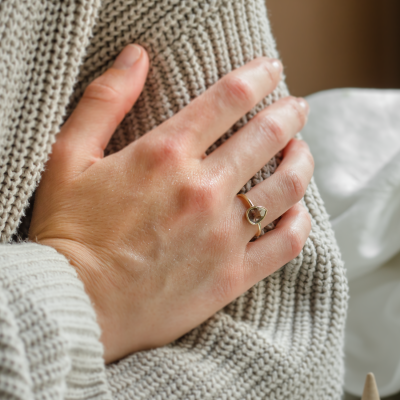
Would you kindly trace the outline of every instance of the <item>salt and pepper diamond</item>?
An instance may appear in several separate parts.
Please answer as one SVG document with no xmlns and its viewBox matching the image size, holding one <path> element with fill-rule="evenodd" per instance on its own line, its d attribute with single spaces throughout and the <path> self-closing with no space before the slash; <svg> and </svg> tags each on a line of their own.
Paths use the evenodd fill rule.
<svg viewBox="0 0 400 400">
<path fill-rule="evenodd" d="M 251 224 L 255 225 L 259 223 L 264 219 L 267 214 L 267 209 L 263 207 L 259 206 L 254 206 L 252 207 L 251 207 L 247 210 L 246 215 L 248 220 Z"/>
</svg>

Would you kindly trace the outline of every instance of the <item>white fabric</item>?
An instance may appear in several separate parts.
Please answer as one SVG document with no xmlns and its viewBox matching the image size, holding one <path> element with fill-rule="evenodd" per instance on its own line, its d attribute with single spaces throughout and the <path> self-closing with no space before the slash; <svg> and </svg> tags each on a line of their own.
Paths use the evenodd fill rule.
<svg viewBox="0 0 400 400">
<path fill-rule="evenodd" d="M 345 390 L 353 394 L 361 395 L 366 374 L 371 371 L 375 373 L 380 395 L 385 396 L 400 391 L 400 90 L 339 89 L 318 93 L 308 97 L 311 108 L 308 124 L 302 132 L 304 139 L 309 143 L 316 162 L 315 178 L 328 212 L 347 268 L 350 287 L 350 299 L 345 342 L 346 361 Z"/>
</svg>

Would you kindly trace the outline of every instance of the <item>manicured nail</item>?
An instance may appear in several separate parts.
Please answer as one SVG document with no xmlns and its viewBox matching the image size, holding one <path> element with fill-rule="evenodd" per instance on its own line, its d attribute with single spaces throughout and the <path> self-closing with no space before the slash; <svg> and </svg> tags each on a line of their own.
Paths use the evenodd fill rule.
<svg viewBox="0 0 400 400">
<path fill-rule="evenodd" d="M 142 51 L 141 47 L 138 46 L 133 44 L 128 44 L 130 45 L 126 46 L 118 56 L 114 62 L 113 67 L 113 68 L 120 69 L 128 69 L 134 65 L 136 61 L 140 58 Z"/>
</svg>

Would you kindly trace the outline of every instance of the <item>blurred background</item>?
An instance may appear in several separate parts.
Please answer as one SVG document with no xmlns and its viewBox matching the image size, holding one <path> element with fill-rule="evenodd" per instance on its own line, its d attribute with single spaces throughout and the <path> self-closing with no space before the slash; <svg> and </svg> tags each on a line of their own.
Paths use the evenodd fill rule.
<svg viewBox="0 0 400 400">
<path fill-rule="evenodd" d="M 400 327 L 400 178 L 400 91 L 390 90 L 380 91 L 359 88 L 400 89 L 400 0 L 266 0 L 271 25 L 285 69 L 287 83 L 292 96 L 307 96 L 311 111 L 307 124 L 301 134 L 309 144 L 315 160 L 314 177 L 327 210 L 347 269 L 350 296 L 345 338 L 345 400 L 360 400 L 366 375 L 370 371 L 374 372 L 382 400 L 400 400 L 400 349 L 398 342 Z"/>
<path fill-rule="evenodd" d="M 400 88 L 400 0 L 266 0 L 273 32 L 277 41 L 278 48 L 284 64 L 289 88 L 292 95 L 305 96 L 318 91 L 340 87 Z"/>
</svg>

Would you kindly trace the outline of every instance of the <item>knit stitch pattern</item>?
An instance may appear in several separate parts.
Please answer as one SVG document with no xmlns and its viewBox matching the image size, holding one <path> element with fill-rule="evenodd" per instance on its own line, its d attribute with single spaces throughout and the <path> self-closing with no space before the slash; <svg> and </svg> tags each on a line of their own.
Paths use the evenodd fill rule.
<svg viewBox="0 0 400 400">
<path fill-rule="evenodd" d="M 52 248 L 33 243 L 0 245 L 0 399 L 8 398 L 25 400 L 49 398 L 53 399 L 76 398 L 111 398 L 105 376 L 105 369 L 103 359 L 103 349 L 99 340 L 100 332 L 93 309 L 74 268 L 70 266 L 65 257 Z"/>
<path fill-rule="evenodd" d="M 31 0 L 27 1 L 1 0 L 0 5 L 0 187 L 0 242 L 8 242 L 18 226 L 29 199 L 36 187 L 62 119 L 94 21 L 99 0 L 74 0 L 54 1 Z"/>
<path fill-rule="evenodd" d="M 61 21 L 69 20 L 51 33 L 59 45 L 29 52 L 26 48 L 21 53 L 31 57 L 30 64 L 23 66 L 20 54 L 14 54 L 11 44 L 1 44 L 11 55 L 0 55 L 0 110 L 5 118 L 0 118 L 1 164 L 0 230 L 2 241 L 8 241 L 16 229 L 40 175 L 58 127 L 75 106 L 89 83 L 107 69 L 126 44 L 135 42 L 147 49 L 150 59 L 150 69 L 144 90 L 136 104 L 117 129 L 106 150 L 106 155 L 116 152 L 175 114 L 230 71 L 259 56 L 278 57 L 263 0 L 103 0 L 100 7 L 97 2 L 66 1 L 44 6 L 34 0 L 28 0 L 34 14 L 51 24 L 56 9 Z M 316 185 L 311 181 L 303 200 L 312 218 L 312 231 L 302 252 L 298 257 L 259 283 L 204 323 L 168 346 L 134 354 L 106 368 L 108 384 L 114 399 L 341 399 L 343 377 L 343 335 L 347 301 L 347 284 L 339 251 Z M 208 152 L 209 153 L 226 140 L 261 110 L 288 93 L 283 79 L 276 90 L 236 123 Z M 242 188 L 243 193 L 270 176 L 278 165 L 275 157 Z M 39 42 L 51 43 L 42 25 L 32 24 L 35 35 L 43 35 Z M 7 0 L 0 5 L 0 18 L 4 18 L 3 13 L 15 3 Z M 29 46 L 33 41 L 17 37 L 13 40 L 20 46 Z M 9 105 L 5 97 L 3 87 L 12 92 L 14 97 Z M 21 369 L 21 379 L 29 380 L 29 373 Z M 17 63 L 20 72 L 12 72 L 11 62 Z M 76 392 L 76 398 L 84 398 L 86 392 Z M 4 79 L 1 71 L 6 71 L 10 79 Z M 97 19 L 92 31 L 93 17 L 97 12 Z M 1 35 L 11 34 L 4 28 Z M 70 102 L 65 115 L 68 98 L 71 94 Z M 14 36 L 21 31 L 16 26 Z M 30 22 L 34 17 L 24 15 Z"/>
</svg>

